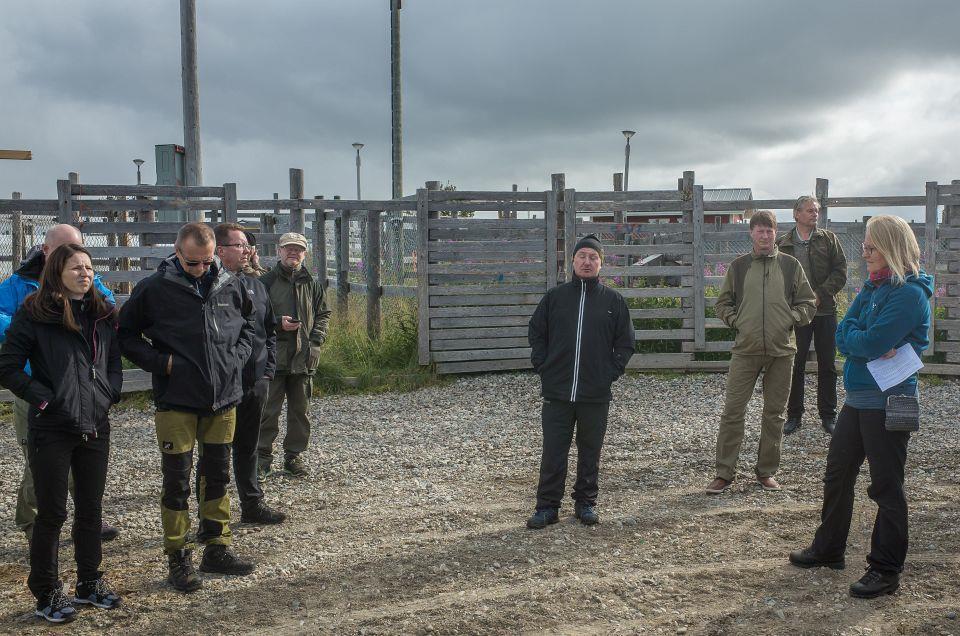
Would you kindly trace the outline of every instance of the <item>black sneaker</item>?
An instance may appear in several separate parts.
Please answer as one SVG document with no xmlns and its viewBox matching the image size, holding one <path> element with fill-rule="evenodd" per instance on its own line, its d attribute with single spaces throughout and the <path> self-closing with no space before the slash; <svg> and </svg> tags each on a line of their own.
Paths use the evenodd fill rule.
<svg viewBox="0 0 960 636">
<path fill-rule="evenodd" d="M 257 469 L 257 479 L 258 483 L 265 483 L 266 479 L 271 473 L 271 462 L 260 460 L 259 459 Z"/>
<path fill-rule="evenodd" d="M 789 435 L 797 431 L 801 427 L 802 421 L 802 416 L 789 416 L 786 421 L 783 428 L 783 435 Z"/>
<path fill-rule="evenodd" d="M 827 434 L 832 436 L 834 432 L 836 424 L 836 417 L 827 417 L 821 419 L 821 427 Z"/>
<path fill-rule="evenodd" d="M 168 582 L 177 590 L 183 592 L 192 592 L 198 590 L 202 585 L 202 581 L 197 575 L 192 562 L 192 550 L 182 549 L 168 555 L 168 561 L 169 569 Z"/>
<path fill-rule="evenodd" d="M 581 523 L 588 526 L 597 524 L 599 521 L 599 516 L 596 512 L 594 506 L 586 504 L 577 504 L 575 507 L 575 517 L 581 521 Z"/>
<path fill-rule="evenodd" d="M 289 457 L 284 460 L 284 470 L 294 477 L 302 477 L 308 475 L 308 470 L 299 455 L 295 455 Z"/>
<path fill-rule="evenodd" d="M 101 525 L 100 537 L 102 542 L 106 542 L 115 539 L 119 535 L 120 531 L 116 526 L 112 526 L 105 522 L 102 522 Z"/>
<path fill-rule="evenodd" d="M 273 525 L 282 523 L 286 518 L 286 514 L 273 509 L 258 501 L 257 504 L 243 509 L 241 516 L 241 522 L 262 525 Z"/>
<path fill-rule="evenodd" d="M 790 563 L 798 567 L 804 568 L 827 567 L 831 569 L 839 570 L 845 568 L 845 560 L 843 556 L 838 558 L 826 559 L 814 552 L 812 548 L 807 548 L 797 551 L 790 551 L 789 558 Z"/>
<path fill-rule="evenodd" d="M 896 573 L 887 573 L 881 572 L 869 567 L 861 579 L 850 586 L 850 596 L 863 599 L 872 599 L 887 594 L 892 594 L 898 589 L 900 581 L 900 575 Z"/>
<path fill-rule="evenodd" d="M 102 577 L 91 581 L 77 582 L 75 590 L 75 596 L 73 602 L 81 604 L 90 604 L 103 609 L 113 609 L 119 606 L 121 602 L 120 596 L 109 589 L 104 581 Z"/>
<path fill-rule="evenodd" d="M 252 573 L 254 569 L 254 564 L 248 561 L 241 560 L 224 545 L 220 544 L 208 544 L 205 549 L 199 569 L 201 572 L 231 575 L 246 575 Z"/>
<path fill-rule="evenodd" d="M 529 529 L 540 529 L 544 528 L 548 525 L 557 523 L 559 520 L 559 516 L 558 509 L 554 508 L 547 508 L 549 509 L 538 510 L 527 520 L 526 524 Z"/>
<path fill-rule="evenodd" d="M 77 616 L 77 609 L 63 591 L 62 586 L 62 582 L 58 582 L 56 587 L 52 589 L 40 599 L 37 602 L 35 614 L 52 623 L 64 623 L 73 621 Z"/>
</svg>

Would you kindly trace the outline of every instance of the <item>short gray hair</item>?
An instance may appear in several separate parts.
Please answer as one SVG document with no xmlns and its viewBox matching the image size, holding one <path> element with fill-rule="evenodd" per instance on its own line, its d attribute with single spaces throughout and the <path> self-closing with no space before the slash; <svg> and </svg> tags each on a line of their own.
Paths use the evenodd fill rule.
<svg viewBox="0 0 960 636">
<path fill-rule="evenodd" d="M 800 210 L 806 203 L 811 202 L 815 205 L 818 211 L 820 210 L 821 206 L 819 200 L 815 196 L 807 195 L 803 195 L 798 198 L 794 205 L 793 210 L 794 214 L 800 211 Z"/>
</svg>

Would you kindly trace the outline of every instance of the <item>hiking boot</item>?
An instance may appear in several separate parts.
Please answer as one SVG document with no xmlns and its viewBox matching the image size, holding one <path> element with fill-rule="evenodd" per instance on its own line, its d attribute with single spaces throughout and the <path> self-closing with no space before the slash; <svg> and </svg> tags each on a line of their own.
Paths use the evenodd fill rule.
<svg viewBox="0 0 960 636">
<path fill-rule="evenodd" d="M 798 430 L 801 426 L 802 420 L 802 416 L 789 416 L 786 421 L 783 428 L 783 434 L 788 435 L 792 434 Z"/>
<path fill-rule="evenodd" d="M 729 489 L 733 482 L 717 476 L 705 489 L 706 493 L 713 495 L 720 494 Z"/>
<path fill-rule="evenodd" d="M 284 470 L 291 475 L 297 477 L 302 477 L 307 475 L 308 471 L 302 459 L 297 455 L 293 455 L 284 459 Z"/>
<path fill-rule="evenodd" d="M 758 477 L 757 481 L 761 488 L 765 491 L 781 491 L 782 487 L 776 479 L 772 476 L 762 477 L 763 478 Z"/>
<path fill-rule="evenodd" d="M 255 505 L 242 509 L 241 522 L 262 525 L 273 525 L 282 523 L 286 518 L 285 513 L 273 509 L 258 501 Z"/>
<path fill-rule="evenodd" d="M 849 591 L 851 596 L 855 598 L 870 599 L 886 594 L 892 594 L 899 588 L 900 576 L 898 573 L 884 573 L 872 568 L 868 568 L 864 576 L 858 581 L 852 584 Z"/>
<path fill-rule="evenodd" d="M 271 462 L 267 461 L 259 460 L 257 468 L 257 482 L 263 484 L 271 473 Z"/>
<path fill-rule="evenodd" d="M 254 564 L 248 561 L 241 560 L 224 545 L 220 544 L 208 544 L 205 548 L 202 560 L 199 568 L 201 572 L 231 575 L 246 575 L 252 573 L 254 569 Z"/>
<path fill-rule="evenodd" d="M 52 589 L 37 601 L 35 615 L 43 618 L 52 623 L 64 623 L 73 621 L 77 616 L 77 609 L 63 591 L 62 586 L 62 582 L 58 582 L 56 587 Z"/>
<path fill-rule="evenodd" d="M 821 419 L 821 427 L 828 435 L 832 436 L 835 429 L 836 423 L 836 417 L 827 417 Z"/>
<path fill-rule="evenodd" d="M 73 602 L 80 604 L 90 604 L 103 609 L 113 609 L 119 606 L 121 602 L 120 596 L 109 589 L 102 577 L 91 581 L 77 582 L 75 589 L 75 596 Z"/>
<path fill-rule="evenodd" d="M 575 507 L 575 517 L 580 520 L 582 524 L 590 526 L 599 523 L 599 516 L 596 512 L 594 506 L 587 504 L 577 504 Z"/>
<path fill-rule="evenodd" d="M 554 508 L 547 508 L 549 509 L 538 510 L 527 520 L 526 524 L 529 529 L 540 529 L 544 528 L 548 525 L 557 523 L 559 519 L 558 509 Z"/>
<path fill-rule="evenodd" d="M 168 581 L 176 590 L 183 592 L 192 592 L 198 590 L 202 585 L 202 581 L 197 575 L 192 562 L 192 550 L 182 549 L 169 554 L 168 559 L 169 572 Z"/>
<path fill-rule="evenodd" d="M 102 542 L 106 542 L 115 539 L 119 535 L 120 531 L 116 526 L 112 526 L 105 522 L 101 523 L 100 537 Z"/>
<path fill-rule="evenodd" d="M 789 560 L 791 564 L 806 569 L 820 567 L 827 567 L 831 569 L 840 570 L 845 568 L 845 560 L 842 556 L 838 558 L 827 559 L 816 553 L 811 547 L 803 549 L 789 552 Z"/>
</svg>

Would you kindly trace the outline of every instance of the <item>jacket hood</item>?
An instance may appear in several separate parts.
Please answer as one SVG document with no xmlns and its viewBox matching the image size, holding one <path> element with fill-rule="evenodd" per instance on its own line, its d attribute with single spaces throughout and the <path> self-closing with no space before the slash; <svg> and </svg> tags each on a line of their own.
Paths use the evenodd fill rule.
<svg viewBox="0 0 960 636">
<path fill-rule="evenodd" d="M 18 268 L 15 273 L 22 278 L 35 281 L 39 281 L 45 262 L 45 256 L 42 250 L 42 246 L 38 245 L 30 249 Z"/>
<path fill-rule="evenodd" d="M 925 294 L 927 298 L 933 297 L 934 293 L 934 278 L 922 270 L 916 275 L 908 275 L 904 284 L 911 285 L 915 285 L 921 289 Z M 874 288 L 878 286 L 869 280 L 863 284 Z"/>
</svg>

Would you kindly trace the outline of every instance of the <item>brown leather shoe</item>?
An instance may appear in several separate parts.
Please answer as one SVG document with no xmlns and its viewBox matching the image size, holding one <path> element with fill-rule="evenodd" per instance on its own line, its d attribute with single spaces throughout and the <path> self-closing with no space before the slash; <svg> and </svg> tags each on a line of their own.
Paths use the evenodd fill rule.
<svg viewBox="0 0 960 636">
<path fill-rule="evenodd" d="M 726 490 L 733 484 L 732 480 L 728 480 L 718 477 L 717 477 L 706 487 L 706 493 L 714 495 L 723 493 Z"/>
<path fill-rule="evenodd" d="M 761 487 L 764 491 L 781 491 L 782 487 L 773 476 L 767 476 L 769 477 L 758 478 L 758 482 Z"/>
</svg>

